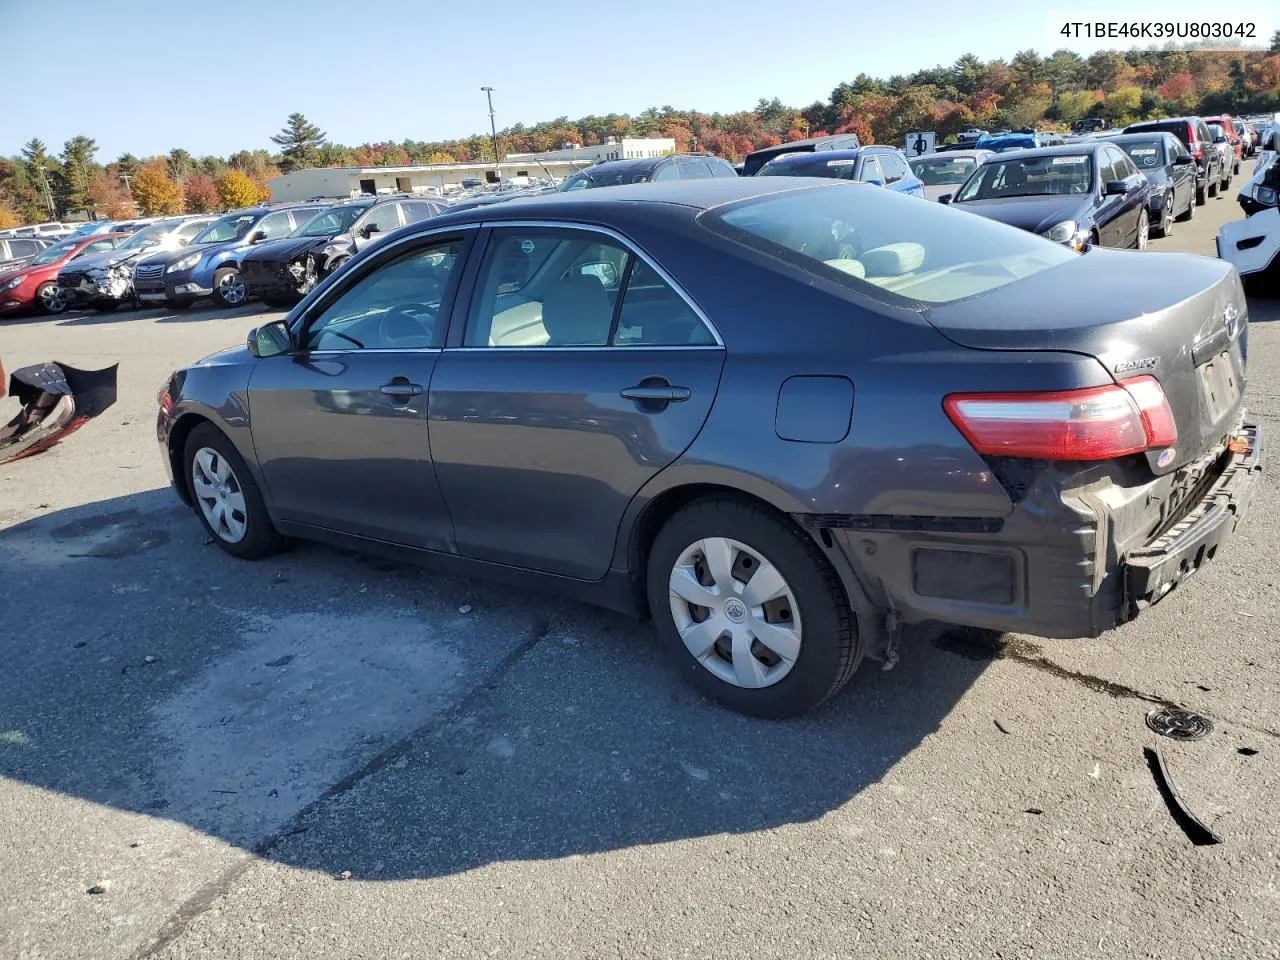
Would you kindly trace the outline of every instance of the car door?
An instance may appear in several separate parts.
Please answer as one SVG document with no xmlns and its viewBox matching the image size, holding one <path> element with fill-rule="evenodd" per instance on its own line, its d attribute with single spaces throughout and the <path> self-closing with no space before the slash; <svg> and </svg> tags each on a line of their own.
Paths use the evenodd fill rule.
<svg viewBox="0 0 1280 960">
<path fill-rule="evenodd" d="M 1179 162 L 1182 157 L 1190 159 L 1190 155 L 1182 146 L 1181 141 L 1171 135 L 1164 135 L 1165 156 L 1168 162 L 1166 166 L 1166 174 L 1172 185 L 1170 189 L 1173 215 L 1180 215 L 1188 205 L 1194 205 L 1195 173 L 1194 161 L 1188 162 Z"/>
<path fill-rule="evenodd" d="M 476 270 L 464 325 L 455 320 L 431 386 L 430 417 L 432 452 L 443 495 L 454 524 L 457 550 L 464 556 L 584 579 L 598 579 L 607 573 L 623 511 L 638 490 L 686 449 L 703 426 L 718 386 L 725 351 L 713 329 L 664 272 L 615 234 L 597 228 L 510 225 L 491 230 Z"/>
<path fill-rule="evenodd" d="M 263 478 L 281 519 L 363 537 L 427 549 L 448 550 L 452 535 L 432 466 L 427 421 L 429 391 L 471 232 L 455 231 L 401 239 L 330 289 L 292 324 L 298 348 L 290 355 L 260 359 L 254 366 L 249 386 L 249 409 L 253 440 Z"/>
<path fill-rule="evenodd" d="M 1122 216 L 1125 200 L 1125 195 L 1112 195 L 1107 193 L 1107 183 L 1123 179 L 1116 165 L 1114 151 L 1108 147 L 1099 150 L 1095 155 L 1095 164 L 1098 170 L 1099 182 L 1094 218 L 1101 245 L 1111 247 L 1122 247 L 1124 240 L 1124 224 Z"/>
<path fill-rule="evenodd" d="M 389 202 L 375 205 L 354 224 L 352 232 L 355 250 L 359 251 L 378 241 L 383 236 L 399 228 L 403 223 L 399 202 Z"/>
</svg>

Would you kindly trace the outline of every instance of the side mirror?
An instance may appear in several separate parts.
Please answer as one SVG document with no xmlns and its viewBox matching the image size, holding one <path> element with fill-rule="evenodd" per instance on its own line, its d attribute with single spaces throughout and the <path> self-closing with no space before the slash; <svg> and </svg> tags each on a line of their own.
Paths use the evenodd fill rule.
<svg viewBox="0 0 1280 960">
<path fill-rule="evenodd" d="M 1185 166 L 1194 164 L 1194 158 L 1188 154 L 1184 154 L 1175 158 L 1173 162 L 1175 166 Z"/>
<path fill-rule="evenodd" d="M 247 348 L 250 355 L 258 359 L 289 353 L 292 349 L 292 336 L 284 321 L 280 320 L 260 326 L 250 331 L 247 338 Z"/>
<path fill-rule="evenodd" d="M 951 204 L 954 198 L 954 194 L 950 193 L 941 195 L 938 199 L 938 202 L 944 204 Z"/>
<path fill-rule="evenodd" d="M 381 229 L 379 225 L 375 223 L 369 223 L 364 226 L 360 232 L 362 238 L 367 239 L 373 234 L 381 232 Z"/>
<path fill-rule="evenodd" d="M 1104 194 L 1109 196 L 1126 194 L 1131 188 L 1130 184 L 1123 180 L 1115 180 L 1106 182 L 1104 190 Z"/>
<path fill-rule="evenodd" d="M 260 231 L 255 231 L 249 236 L 248 241 L 251 244 L 257 244 L 267 239 L 266 232 L 258 230 Z"/>
</svg>

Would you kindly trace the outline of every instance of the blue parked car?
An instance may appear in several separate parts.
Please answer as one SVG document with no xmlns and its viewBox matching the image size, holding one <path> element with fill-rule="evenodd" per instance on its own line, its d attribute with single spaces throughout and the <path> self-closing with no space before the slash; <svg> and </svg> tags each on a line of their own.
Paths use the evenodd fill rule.
<svg viewBox="0 0 1280 960">
<path fill-rule="evenodd" d="M 864 146 L 856 149 L 784 154 L 771 159 L 759 172 L 757 176 L 788 176 L 817 177 L 865 182 L 886 187 L 891 190 L 923 198 L 925 197 L 923 181 L 913 173 L 903 152 L 896 148 L 884 146 Z"/>
<path fill-rule="evenodd" d="M 246 288 L 240 273 L 240 260 L 245 251 L 258 244 L 287 236 L 327 206 L 313 203 L 288 207 L 261 207 L 238 210 L 227 214 L 211 223 L 186 246 L 171 252 L 153 255 L 139 261 L 134 270 L 134 290 L 139 301 L 165 301 L 172 309 L 185 309 L 201 298 L 210 297 L 222 307 L 240 306 L 246 300 Z"/>
</svg>

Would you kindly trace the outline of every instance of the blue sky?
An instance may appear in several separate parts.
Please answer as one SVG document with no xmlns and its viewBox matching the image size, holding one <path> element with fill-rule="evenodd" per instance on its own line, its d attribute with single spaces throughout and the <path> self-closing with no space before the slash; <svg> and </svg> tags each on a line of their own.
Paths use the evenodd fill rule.
<svg viewBox="0 0 1280 960">
<path fill-rule="evenodd" d="M 22 143 L 37 135 L 55 152 L 74 134 L 95 138 L 101 162 L 127 151 L 143 157 L 181 146 L 198 155 L 266 147 L 289 113 L 299 110 L 340 143 L 455 138 L 488 129 L 483 84 L 494 85 L 498 127 L 566 116 L 639 111 L 654 104 L 723 112 L 749 108 L 762 96 L 806 106 L 860 72 L 883 76 L 954 61 L 961 53 L 1007 58 L 1021 48 L 1053 49 L 1046 40 L 1046 11 L 1056 8 L 1107 10 L 1107 2 L 1001 3 L 997 18 L 989 7 L 954 1 L 814 0 L 793 4 L 769 0 L 598 0 L 564 3 L 529 0 L 481 0 L 466 7 L 429 0 L 257 0 L 88 2 L 84 0 L 0 0 L 4 74 L 10 84 L 32 82 L 27 90 L 9 88 L 0 100 L 0 155 L 17 153 Z M 1167 14 L 1170 3 L 1130 0 L 1124 7 Z M 466 15 L 442 15 L 439 8 L 470 9 Z"/>
</svg>

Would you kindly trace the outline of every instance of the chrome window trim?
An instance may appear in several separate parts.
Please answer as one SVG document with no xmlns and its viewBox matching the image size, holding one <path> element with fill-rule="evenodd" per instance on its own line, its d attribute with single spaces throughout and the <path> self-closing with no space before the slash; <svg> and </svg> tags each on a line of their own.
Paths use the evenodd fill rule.
<svg viewBox="0 0 1280 960">
<path fill-rule="evenodd" d="M 343 350 L 333 349 L 319 349 L 307 351 L 308 357 L 325 356 L 339 356 L 395 353 L 400 354 L 440 354 L 443 348 L 402 348 L 385 347 L 381 348 L 360 348 Z M 288 356 L 286 353 L 281 356 Z"/>
<path fill-rule="evenodd" d="M 671 275 L 633 241 L 611 228 L 594 224 L 588 224 L 554 220 L 486 220 L 480 225 L 484 228 L 493 230 L 509 228 L 526 229 L 559 229 L 606 235 L 622 245 L 628 252 L 642 260 L 669 285 L 695 314 L 715 339 L 715 345 L 702 345 L 702 349 L 724 349 L 724 343 L 718 330 L 701 308 Z M 489 346 L 451 347 L 445 349 L 500 350 L 528 349 L 533 350 L 634 350 L 634 346 L 603 345 L 583 347 L 493 347 Z M 697 349 L 697 345 L 667 345 L 667 349 Z"/>
<path fill-rule="evenodd" d="M 712 344 L 663 345 L 638 345 L 631 346 L 609 345 L 507 346 L 469 346 L 445 347 L 450 352 L 498 352 L 502 353 L 564 351 L 574 352 L 589 351 L 622 351 L 630 353 L 645 351 L 687 351 L 691 350 L 704 351 L 721 351 L 725 349 L 722 345 Z"/>
</svg>

